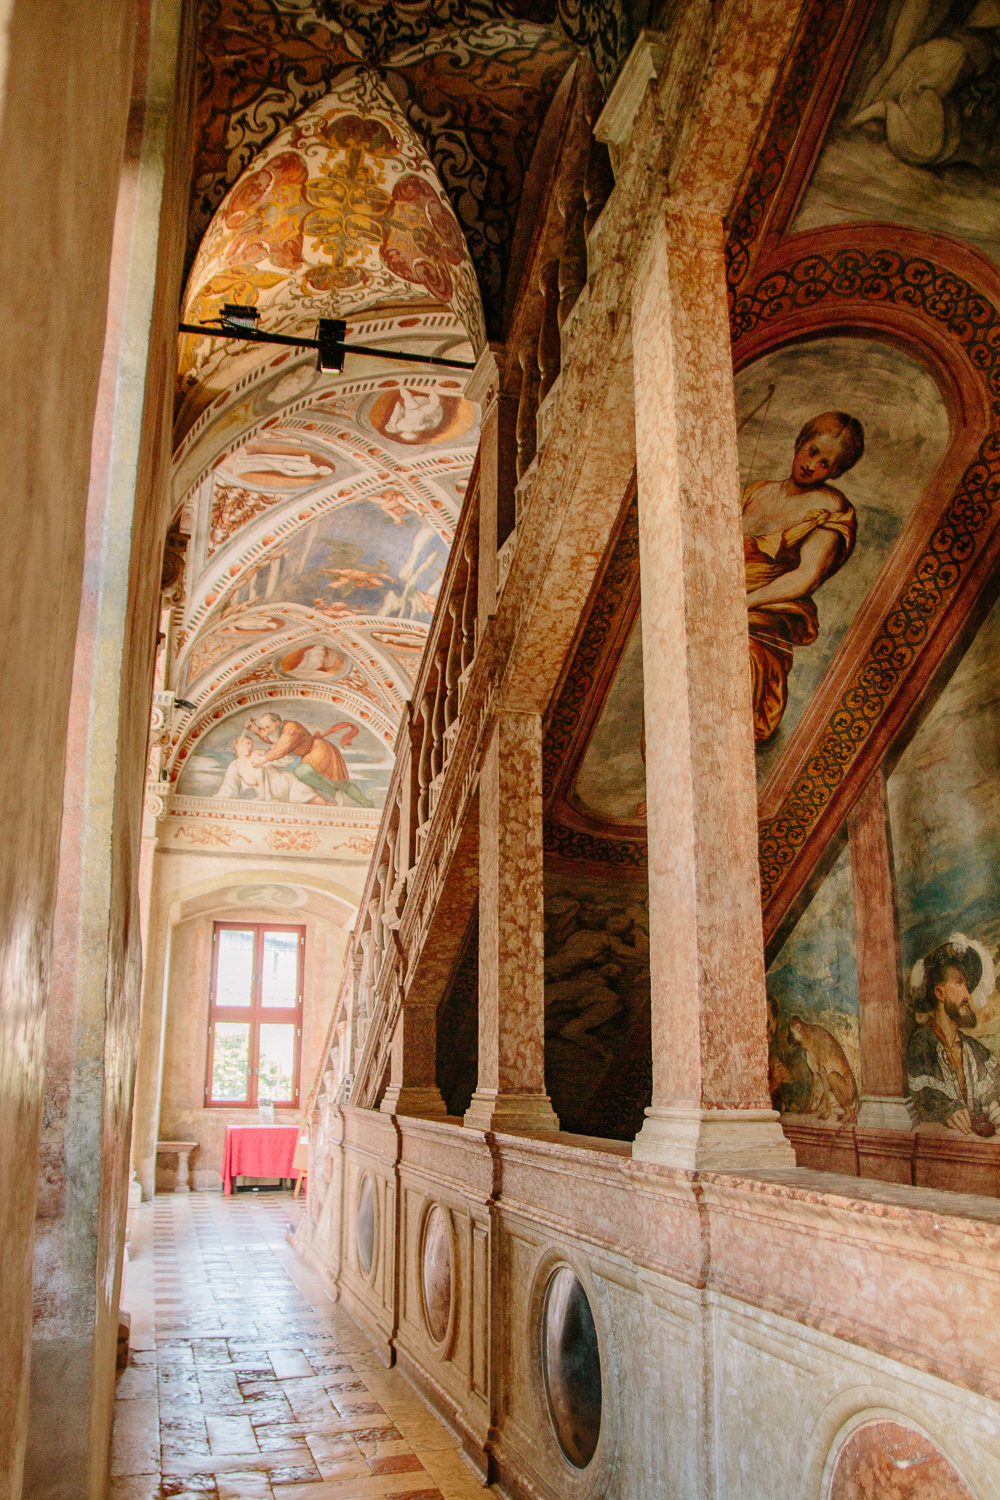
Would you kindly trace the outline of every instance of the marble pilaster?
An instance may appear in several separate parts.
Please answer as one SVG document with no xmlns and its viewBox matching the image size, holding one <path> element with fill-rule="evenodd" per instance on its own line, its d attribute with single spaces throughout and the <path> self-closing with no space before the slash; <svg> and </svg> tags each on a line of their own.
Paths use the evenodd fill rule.
<svg viewBox="0 0 1000 1500">
<path fill-rule="evenodd" d="M 848 820 L 858 968 L 861 1053 L 861 1103 L 857 1125 L 862 1128 L 910 1130 L 912 1123 L 905 1102 L 906 1091 L 901 962 L 894 873 L 885 778 L 880 769 L 856 801 Z"/>
<path fill-rule="evenodd" d="M 653 1102 L 634 1147 L 635 1156 L 690 1170 L 795 1165 L 768 1096 L 763 949 L 757 859 L 756 793 L 740 519 L 740 497 L 721 217 L 671 203 L 653 230 L 633 309 L 647 772 L 653 1064 Z"/>
<path fill-rule="evenodd" d="M 543 843 L 542 839 L 541 716 L 501 709 L 496 718 L 480 775 L 479 1081 L 464 1123 L 475 1129 L 558 1131 L 558 1121 L 545 1090 L 544 1061 Z"/>
</svg>

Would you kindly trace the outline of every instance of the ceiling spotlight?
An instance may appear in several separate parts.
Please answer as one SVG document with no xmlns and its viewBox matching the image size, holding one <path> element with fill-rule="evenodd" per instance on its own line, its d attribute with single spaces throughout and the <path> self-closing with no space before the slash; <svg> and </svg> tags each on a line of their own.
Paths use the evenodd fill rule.
<svg viewBox="0 0 1000 1500">
<path fill-rule="evenodd" d="M 222 307 L 221 322 L 234 325 L 239 329 L 255 331 L 258 325 L 260 315 L 258 310 L 253 307 L 227 303 Z"/>
<path fill-rule="evenodd" d="M 318 327 L 318 354 L 317 367 L 320 372 L 343 371 L 345 352 L 345 342 L 347 327 L 346 321 L 333 319 L 320 319 Z"/>
<path fill-rule="evenodd" d="M 180 698 L 175 698 L 174 703 L 175 707 L 180 707 L 192 711 L 196 711 L 197 705 L 187 700 Z"/>
</svg>

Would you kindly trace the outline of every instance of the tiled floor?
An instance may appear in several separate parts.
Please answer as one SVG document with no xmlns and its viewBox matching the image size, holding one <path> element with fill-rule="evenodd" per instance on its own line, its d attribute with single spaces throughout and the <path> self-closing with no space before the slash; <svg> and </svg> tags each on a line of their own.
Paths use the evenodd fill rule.
<svg viewBox="0 0 1000 1500">
<path fill-rule="evenodd" d="M 132 1354 L 119 1383 L 112 1457 L 111 1500 L 192 1500 L 210 1495 L 229 1500 L 480 1500 L 487 1495 L 459 1456 L 456 1442 L 423 1405 L 400 1374 L 384 1368 L 361 1330 L 329 1300 L 319 1279 L 299 1262 L 285 1240 L 285 1226 L 302 1208 L 283 1193 L 223 1198 L 222 1194 L 163 1195 L 131 1213 L 132 1251 L 121 1304 L 132 1313 Z"/>
</svg>

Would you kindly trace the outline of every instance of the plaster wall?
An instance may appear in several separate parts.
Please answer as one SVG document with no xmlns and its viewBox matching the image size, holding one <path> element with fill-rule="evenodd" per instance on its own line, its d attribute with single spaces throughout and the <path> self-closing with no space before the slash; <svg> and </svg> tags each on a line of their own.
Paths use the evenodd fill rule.
<svg viewBox="0 0 1000 1500">
<path fill-rule="evenodd" d="M 176 1160 L 166 1155 L 157 1167 L 156 1139 L 197 1140 L 200 1149 L 191 1155 L 191 1181 L 196 1190 L 221 1190 L 221 1168 L 226 1125 L 257 1122 L 257 1111 L 204 1107 L 212 931 L 215 920 L 242 920 L 300 924 L 306 927 L 302 1053 L 300 1084 L 302 1105 L 321 1064 L 327 1026 L 340 983 L 347 940 L 366 872 L 363 864 L 335 865 L 328 861 L 276 858 L 266 861 L 223 853 L 183 853 L 158 849 L 153 858 L 150 930 L 144 979 L 142 1032 L 133 1135 L 133 1164 L 147 1200 L 156 1188 L 172 1191 L 176 1178 Z M 265 893 L 271 888 L 287 894 L 296 904 L 268 901 L 256 906 L 234 899 L 249 889 Z M 277 1110 L 275 1116 L 293 1124 L 300 1118 L 300 1110 Z"/>
<path fill-rule="evenodd" d="M 172 325 L 181 269 L 180 205 L 183 201 L 189 52 L 179 0 L 139 7 L 128 130 L 119 184 L 110 272 L 107 327 L 92 442 L 80 605 L 70 700 L 46 1060 L 45 1103 L 34 1268 L 34 1320 L 25 1489 L 40 1499 L 104 1495 L 112 1413 L 140 967 L 137 885 L 140 816 L 156 623 L 159 612 L 159 542 L 166 520 Z M 106 55 L 91 63 L 97 77 L 107 69 Z"/>
<path fill-rule="evenodd" d="M 5 647 L 2 675 L 4 699 L 17 726 L 17 752 L 8 756 L 0 780 L 0 798 L 7 834 L 0 866 L 3 1007 L 0 1016 L 0 1118 L 3 1140 L 0 1242 L 6 1290 L 0 1323 L 0 1495 L 20 1495 L 26 1421 L 32 1242 L 43 1087 L 45 1020 L 60 827 L 62 772 L 82 574 L 91 441 L 106 328 L 109 271 L 128 115 L 135 4 L 114 0 L 69 9 L 50 0 L 14 0 L 1 14 L 6 68 L 0 128 L 0 172 L 5 208 L 0 233 L 0 259 L 7 296 L 0 363 L 5 397 L 0 426 L 5 463 L 5 523 L 18 551 L 0 609 Z"/>
</svg>

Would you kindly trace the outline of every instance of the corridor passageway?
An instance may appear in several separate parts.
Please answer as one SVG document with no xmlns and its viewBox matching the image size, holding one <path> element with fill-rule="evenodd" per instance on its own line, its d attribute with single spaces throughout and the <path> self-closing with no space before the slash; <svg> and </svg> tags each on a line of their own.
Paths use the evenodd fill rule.
<svg viewBox="0 0 1000 1500">
<path fill-rule="evenodd" d="M 286 1225 L 302 1211 L 287 1195 L 160 1194 L 132 1213 L 132 1258 L 126 1270 L 123 1304 L 132 1314 L 132 1344 L 128 1366 L 118 1383 L 112 1458 L 111 1500 L 217 1496 L 222 1500 L 468 1500 L 484 1493 L 459 1456 L 457 1444 L 396 1371 L 384 1369 L 366 1336 L 327 1298 L 319 1278 L 302 1266 L 285 1240 Z"/>
</svg>

